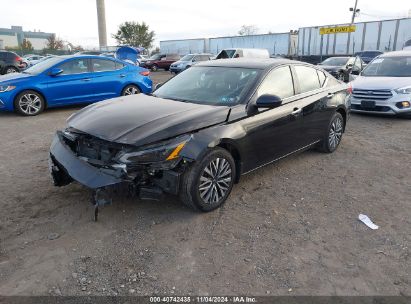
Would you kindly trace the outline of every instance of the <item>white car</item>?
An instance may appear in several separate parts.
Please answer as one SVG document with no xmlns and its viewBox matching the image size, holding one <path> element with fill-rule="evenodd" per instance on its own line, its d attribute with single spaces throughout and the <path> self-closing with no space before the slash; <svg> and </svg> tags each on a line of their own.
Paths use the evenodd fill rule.
<svg viewBox="0 0 411 304">
<path fill-rule="evenodd" d="M 353 69 L 352 74 L 359 74 L 351 83 L 352 87 L 352 94 L 350 99 L 352 112 L 369 113 L 391 115 L 402 115 L 411 117 L 411 51 L 404 50 L 393 52 L 385 53 L 379 56 L 369 63 L 362 72 Z"/>
<path fill-rule="evenodd" d="M 24 58 L 27 60 L 28 64 L 29 67 L 34 65 L 40 62 L 44 57 L 45 56 L 36 55 L 32 55 Z"/>
</svg>

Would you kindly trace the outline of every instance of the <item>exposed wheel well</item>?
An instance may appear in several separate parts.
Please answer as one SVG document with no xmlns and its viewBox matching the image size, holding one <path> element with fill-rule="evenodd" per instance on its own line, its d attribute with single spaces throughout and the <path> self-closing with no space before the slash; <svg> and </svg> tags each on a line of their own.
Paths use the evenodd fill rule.
<svg viewBox="0 0 411 304">
<path fill-rule="evenodd" d="M 336 112 L 340 113 L 342 115 L 344 122 L 344 130 L 345 132 L 346 122 L 347 122 L 346 111 L 342 108 L 338 108 Z"/>
<path fill-rule="evenodd" d="M 43 98 L 44 102 L 44 109 L 48 108 L 47 107 L 47 100 L 44 95 L 45 94 L 43 94 L 37 90 L 35 89 L 27 89 L 23 90 L 17 93 L 16 97 L 14 99 L 14 103 L 13 107 L 14 106 L 16 101 L 17 101 L 17 97 L 23 92 L 28 91 L 33 91 L 37 93 Z"/>
<path fill-rule="evenodd" d="M 217 146 L 226 150 L 231 154 L 234 159 L 236 166 L 236 172 L 235 183 L 238 183 L 241 175 L 241 171 L 242 167 L 241 162 L 241 156 L 237 148 L 233 145 L 229 143 L 222 143 Z"/>
</svg>

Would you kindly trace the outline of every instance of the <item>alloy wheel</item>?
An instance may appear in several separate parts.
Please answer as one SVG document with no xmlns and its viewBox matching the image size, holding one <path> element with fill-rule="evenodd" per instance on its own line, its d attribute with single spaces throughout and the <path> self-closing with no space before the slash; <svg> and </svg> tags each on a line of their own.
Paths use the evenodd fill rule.
<svg viewBox="0 0 411 304">
<path fill-rule="evenodd" d="M 7 68 L 6 73 L 7 74 L 16 73 L 17 72 L 16 69 L 12 68 Z"/>
<path fill-rule="evenodd" d="M 204 169 L 200 178 L 199 188 L 199 192 L 201 197 L 205 203 L 210 204 L 214 204 L 224 199 L 227 193 L 231 187 L 232 181 L 232 171 L 231 164 L 224 158 L 216 158 L 209 163 Z"/>
<path fill-rule="evenodd" d="M 338 117 L 336 118 L 335 118 L 331 125 L 328 140 L 330 149 L 333 150 L 335 150 L 341 140 L 343 131 L 343 124 L 342 120 Z"/>
<path fill-rule="evenodd" d="M 37 114 L 41 109 L 42 105 L 42 102 L 40 97 L 35 94 L 27 93 L 20 97 L 18 101 L 19 106 L 21 110 L 24 114 L 31 115 Z"/>
<path fill-rule="evenodd" d="M 136 94 L 138 94 L 141 92 L 136 88 L 137 87 L 131 86 L 127 88 L 126 88 L 124 92 L 124 96 L 132 95 Z"/>
</svg>

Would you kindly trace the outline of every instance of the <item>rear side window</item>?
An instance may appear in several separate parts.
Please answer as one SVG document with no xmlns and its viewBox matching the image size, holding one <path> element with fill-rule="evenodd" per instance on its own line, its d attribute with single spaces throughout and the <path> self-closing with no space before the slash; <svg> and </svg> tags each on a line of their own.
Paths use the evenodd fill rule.
<svg viewBox="0 0 411 304">
<path fill-rule="evenodd" d="M 93 71 L 96 72 L 112 71 L 116 70 L 116 63 L 115 61 L 100 59 L 91 59 L 92 63 Z"/>
<path fill-rule="evenodd" d="M 298 80 L 301 92 L 302 93 L 303 93 L 315 90 L 320 88 L 320 84 L 316 69 L 306 66 L 294 66 Z"/>
<path fill-rule="evenodd" d="M 324 87 L 325 79 L 326 81 L 326 76 L 322 71 L 318 70 L 317 71 L 318 76 L 320 83 L 321 88 L 323 85 Z"/>
<path fill-rule="evenodd" d="M 293 81 L 290 68 L 287 66 L 281 67 L 274 70 L 269 73 L 263 81 L 258 90 L 257 96 L 260 96 L 266 94 L 275 95 L 283 99 L 294 95 L 294 88 Z"/>
</svg>

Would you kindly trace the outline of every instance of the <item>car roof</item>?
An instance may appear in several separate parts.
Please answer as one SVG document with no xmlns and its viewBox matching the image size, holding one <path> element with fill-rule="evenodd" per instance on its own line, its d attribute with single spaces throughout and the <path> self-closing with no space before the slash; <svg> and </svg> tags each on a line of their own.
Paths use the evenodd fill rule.
<svg viewBox="0 0 411 304">
<path fill-rule="evenodd" d="M 285 64 L 293 64 L 300 63 L 307 64 L 302 62 L 291 60 L 279 58 L 269 58 L 265 59 L 257 58 L 236 58 L 232 59 L 223 59 L 213 60 L 201 62 L 195 65 L 196 66 L 224 67 L 247 68 L 261 69 L 265 69 Z"/>
<path fill-rule="evenodd" d="M 397 51 L 389 52 L 385 53 L 379 56 L 379 58 L 384 57 L 393 57 L 410 56 L 411 58 L 411 50 L 399 50 L 401 51 Z"/>
</svg>

